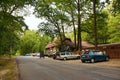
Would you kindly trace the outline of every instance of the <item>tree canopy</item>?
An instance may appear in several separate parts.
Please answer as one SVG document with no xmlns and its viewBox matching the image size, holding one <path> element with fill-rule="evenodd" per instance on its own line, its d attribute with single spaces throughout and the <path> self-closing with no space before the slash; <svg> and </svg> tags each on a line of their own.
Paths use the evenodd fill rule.
<svg viewBox="0 0 120 80">
<path fill-rule="evenodd" d="M 21 28 L 25 27 L 27 30 L 28 26 L 24 23 L 23 19 L 24 21 L 23 17 L 18 15 L 17 13 L 19 11 L 26 5 L 31 4 L 32 0 L 0 0 L 0 55 L 7 54 L 11 54 L 16 50 L 17 46 L 14 45 L 17 45 L 19 42 L 19 37 L 18 35 L 24 30 Z M 15 15 L 16 13 L 17 15 Z"/>
<path fill-rule="evenodd" d="M 96 45 L 101 44 L 111 43 L 120 42 L 120 25 L 119 27 L 120 21 L 120 0 L 1 0 L 0 3 L 0 55 L 7 54 L 14 54 L 19 48 L 22 54 L 33 52 L 42 51 L 43 51 L 45 46 L 49 41 L 50 43 L 53 39 L 57 37 L 61 41 L 57 41 L 60 42 L 59 45 L 63 45 L 62 41 L 70 35 L 70 39 L 71 37 L 74 42 L 77 50 L 82 50 L 81 43 L 84 40 L 90 42 Z M 34 12 L 33 14 L 37 17 L 42 19 L 43 18 L 46 20 L 38 25 L 39 29 L 38 32 L 27 30 L 28 26 L 25 24 L 23 15 L 21 15 L 22 11 L 26 6 L 33 6 L 34 8 Z M 74 33 L 72 34 L 69 33 Z"/>
<path fill-rule="evenodd" d="M 31 53 L 40 52 L 45 50 L 45 45 L 46 47 L 47 43 L 51 41 L 51 38 L 47 36 L 43 35 L 40 35 L 39 33 L 32 30 L 33 31 L 29 30 L 26 30 L 24 34 L 21 36 L 20 45 L 20 51 L 22 55 L 29 53 Z"/>
</svg>

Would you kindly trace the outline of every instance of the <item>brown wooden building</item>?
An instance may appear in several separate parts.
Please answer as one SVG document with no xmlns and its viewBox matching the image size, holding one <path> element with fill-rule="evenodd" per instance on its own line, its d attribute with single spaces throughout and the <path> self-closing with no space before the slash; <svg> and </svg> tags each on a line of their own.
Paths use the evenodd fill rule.
<svg viewBox="0 0 120 80">
<path fill-rule="evenodd" d="M 110 58 L 119 59 L 120 59 L 120 43 L 113 43 L 111 44 L 106 44 L 98 45 L 98 48 L 96 49 L 103 51 L 105 51 L 108 55 L 109 53 Z M 85 47 L 87 48 L 83 48 L 86 49 L 95 49 L 95 47 Z"/>
<path fill-rule="evenodd" d="M 45 48 L 45 54 L 46 54 L 50 55 L 54 53 L 56 49 L 55 47 L 56 47 L 55 43 L 51 42 L 47 44 Z"/>
</svg>

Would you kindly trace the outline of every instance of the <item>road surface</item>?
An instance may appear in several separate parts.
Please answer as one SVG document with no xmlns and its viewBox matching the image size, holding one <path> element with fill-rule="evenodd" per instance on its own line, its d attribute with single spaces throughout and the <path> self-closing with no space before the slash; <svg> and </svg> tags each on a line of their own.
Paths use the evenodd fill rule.
<svg viewBox="0 0 120 80">
<path fill-rule="evenodd" d="M 17 59 L 19 70 L 20 76 L 20 80 L 120 80 L 120 68 L 107 67 L 103 66 L 95 66 L 96 63 L 91 63 L 93 64 L 87 63 L 82 63 L 78 61 L 80 63 L 74 63 L 69 60 L 70 61 L 64 61 L 54 60 L 50 58 L 41 59 L 34 57 L 23 56 L 19 56 L 15 59 Z"/>
</svg>

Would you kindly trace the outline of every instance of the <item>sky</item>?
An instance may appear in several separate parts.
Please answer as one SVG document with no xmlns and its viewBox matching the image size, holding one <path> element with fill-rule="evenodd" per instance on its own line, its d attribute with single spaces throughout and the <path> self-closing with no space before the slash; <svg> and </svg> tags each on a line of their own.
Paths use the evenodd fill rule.
<svg viewBox="0 0 120 80">
<path fill-rule="evenodd" d="M 26 6 L 26 8 L 23 8 L 28 11 L 26 16 L 24 16 L 25 21 L 24 19 L 25 22 L 28 26 L 30 30 L 38 30 L 38 26 L 41 22 L 46 21 L 41 19 L 40 19 L 34 16 L 36 15 L 33 14 L 34 10 L 34 7 L 32 6 Z"/>
<path fill-rule="evenodd" d="M 40 22 L 41 23 L 43 20 L 36 18 L 35 15 L 31 14 L 31 15 L 24 17 L 25 21 L 25 22 L 28 26 L 30 30 L 38 30 L 38 26 Z"/>
</svg>

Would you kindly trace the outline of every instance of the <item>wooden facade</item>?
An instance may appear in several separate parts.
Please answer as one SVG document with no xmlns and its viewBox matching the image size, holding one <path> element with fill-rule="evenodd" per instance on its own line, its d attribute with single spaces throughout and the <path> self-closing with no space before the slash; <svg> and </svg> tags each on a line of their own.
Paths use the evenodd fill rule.
<svg viewBox="0 0 120 80">
<path fill-rule="evenodd" d="M 111 44 L 108 44 L 98 45 L 97 49 L 103 51 L 105 51 L 108 55 L 109 53 L 110 58 L 115 59 L 120 59 L 120 43 L 115 43 Z M 85 47 L 87 48 L 83 48 L 86 49 L 95 49 L 95 47 Z"/>
<path fill-rule="evenodd" d="M 45 54 L 50 55 L 51 55 L 55 52 L 56 48 L 55 47 L 55 43 L 51 42 L 47 44 L 45 48 Z"/>
</svg>

